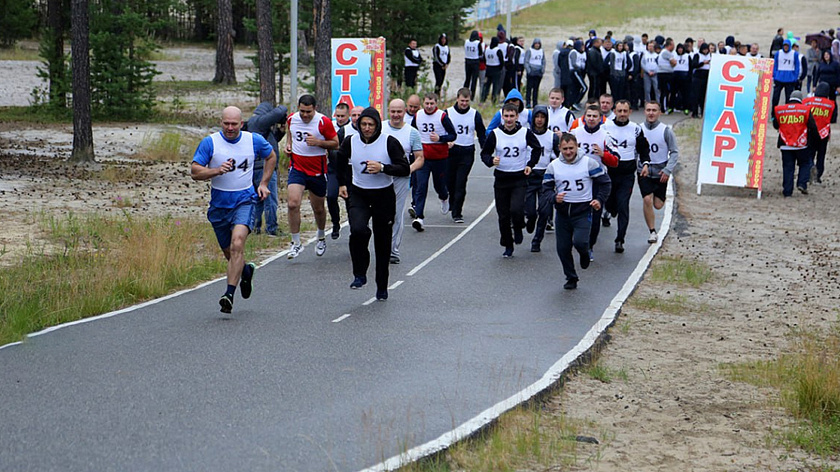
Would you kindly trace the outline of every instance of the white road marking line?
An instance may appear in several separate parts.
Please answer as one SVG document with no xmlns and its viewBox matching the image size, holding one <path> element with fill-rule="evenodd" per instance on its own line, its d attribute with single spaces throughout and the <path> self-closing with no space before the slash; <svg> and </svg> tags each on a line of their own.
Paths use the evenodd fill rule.
<svg viewBox="0 0 840 472">
<path fill-rule="evenodd" d="M 404 281 L 402 280 L 400 280 L 396 282 L 389 287 L 389 290 L 392 290 L 404 283 Z"/>
<path fill-rule="evenodd" d="M 660 239 L 651 245 L 623 286 L 599 319 L 572 350 L 568 352 L 549 368 L 540 379 L 519 392 L 483 411 L 476 416 L 436 439 L 410 449 L 362 471 L 367 472 L 390 471 L 447 448 L 471 435 L 496 419 L 505 412 L 528 400 L 555 383 L 574 362 L 591 348 L 608 327 L 613 324 L 623 303 L 626 301 L 641 278 L 669 232 L 673 213 L 673 179 L 669 179 L 664 215 L 659 231 Z"/>
<path fill-rule="evenodd" d="M 345 314 L 339 317 L 334 320 L 331 321 L 334 323 L 338 323 L 350 317 L 352 315 L 348 313 L 349 314 Z"/>
<path fill-rule="evenodd" d="M 374 298 L 372 298 L 363 303 L 363 306 L 367 306 L 375 302 L 376 300 L 375 296 Z"/>
<path fill-rule="evenodd" d="M 485 211 L 480 216 L 449 242 L 425 260 L 408 272 L 406 276 L 412 276 L 436 258 L 461 239 L 485 218 L 495 206 L 495 201 L 492 201 Z"/>
</svg>

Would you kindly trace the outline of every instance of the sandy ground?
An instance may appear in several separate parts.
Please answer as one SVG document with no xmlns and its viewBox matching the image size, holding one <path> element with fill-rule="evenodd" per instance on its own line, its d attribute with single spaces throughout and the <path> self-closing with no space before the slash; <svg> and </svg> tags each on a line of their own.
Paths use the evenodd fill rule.
<svg viewBox="0 0 840 472">
<path fill-rule="evenodd" d="M 699 289 L 643 281 L 633 298 L 685 296 L 686 309 L 679 316 L 638 309 L 631 303 L 624 308 L 599 361 L 609 368 L 627 371 L 627 379 L 605 384 L 583 375 L 572 376 L 563 392 L 549 399 L 550 411 L 593 421 L 592 435 L 602 440 L 600 446 L 581 445 L 578 470 L 641 471 L 804 470 L 822 461 L 796 451 L 788 451 L 767 438 L 793 421 L 776 406 L 774 392 L 728 381 L 718 368 L 721 363 L 772 358 L 790 346 L 789 334 L 795 327 L 824 327 L 835 320 L 840 288 L 834 267 L 840 248 L 840 224 L 826 215 L 840 203 L 840 171 L 832 162 L 838 146 L 831 146 L 824 185 L 813 185 L 811 195 L 781 199 L 780 159 L 774 145 L 777 134 L 770 132 L 763 199 L 757 201 L 751 191 L 707 187 L 701 197 L 695 194 L 698 142 L 681 141 L 682 158 L 676 180 L 678 192 L 675 225 L 663 247 L 662 256 L 694 258 L 712 267 L 714 279 Z M 166 214 L 203 219 L 208 184 L 189 181 L 187 163 L 150 163 L 134 159 L 133 153 L 167 127 L 144 125 L 96 125 L 95 140 L 99 164 L 80 168 L 66 164 L 73 133 L 69 126 L 23 126 L 3 122 L 0 127 L 0 209 L 3 215 L 0 246 L 14 252 L 24 249 L 27 241 L 38 241 L 37 225 L 33 223 L 38 214 L 64 214 L 70 211 L 99 211 L 109 213 Z M 800 34 L 834 25 L 825 23 L 836 18 L 836 1 L 788 2 L 761 0 L 735 10 L 699 11 L 687 17 L 634 20 L 625 25 L 598 25 L 599 30 L 613 29 L 617 35 L 660 32 L 682 41 L 687 35 L 717 41 L 730 34 L 749 42 L 758 41 L 765 53 L 776 28 L 783 26 Z M 213 52 L 201 49 L 166 52 L 180 61 L 161 61 L 161 80 L 209 80 L 213 74 Z M 0 105 L 26 105 L 32 87 L 37 86 L 36 63 L 0 61 L 0 71 L 16 81 L 0 81 Z M 525 36 L 540 35 L 550 52 L 559 39 L 589 30 L 588 24 L 568 31 L 544 29 Z M 448 75 L 450 97 L 463 81 L 462 48 L 453 46 L 453 66 Z M 245 96 L 188 97 L 193 106 L 210 108 L 229 101 L 254 101 Z M 178 132 L 198 138 L 211 130 L 179 126 Z M 242 52 L 237 58 L 241 80 L 249 65 Z M 545 92 L 552 86 L 550 67 L 542 84 Z"/>
</svg>

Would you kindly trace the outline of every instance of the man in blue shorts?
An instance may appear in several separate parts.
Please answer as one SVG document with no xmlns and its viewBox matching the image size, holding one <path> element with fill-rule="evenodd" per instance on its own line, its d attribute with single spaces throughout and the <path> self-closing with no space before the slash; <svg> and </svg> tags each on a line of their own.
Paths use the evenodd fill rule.
<svg viewBox="0 0 840 472">
<path fill-rule="evenodd" d="M 242 131 L 242 114 L 240 109 L 231 106 L 223 109 L 221 121 L 222 130 L 203 139 L 195 152 L 191 168 L 191 177 L 197 181 L 211 180 L 211 198 L 207 216 L 213 227 L 219 244 L 228 262 L 226 291 L 219 301 L 222 313 L 231 313 L 237 283 L 239 283 L 243 298 L 247 299 L 251 296 L 253 275 L 256 267 L 254 263 L 244 264 L 244 248 L 247 237 L 254 227 L 256 202 L 270 196 L 268 185 L 271 174 L 265 171 L 256 192 L 252 181 L 255 159 L 265 159 L 265 168 L 273 169 L 276 163 L 276 156 L 270 144 L 260 135 Z"/>
</svg>

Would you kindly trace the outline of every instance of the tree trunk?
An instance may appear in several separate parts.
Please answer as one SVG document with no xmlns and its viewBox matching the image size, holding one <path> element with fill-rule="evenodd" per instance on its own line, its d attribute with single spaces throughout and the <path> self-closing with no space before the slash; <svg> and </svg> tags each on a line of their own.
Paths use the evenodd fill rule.
<svg viewBox="0 0 840 472">
<path fill-rule="evenodd" d="M 218 0 L 217 50 L 216 55 L 216 73 L 213 82 L 225 85 L 231 85 L 236 83 L 234 64 L 234 39 L 235 33 L 233 27 L 232 0 Z"/>
<path fill-rule="evenodd" d="M 49 87 L 49 102 L 56 107 L 62 108 L 66 107 L 66 96 L 64 50 L 64 36 L 62 16 L 62 0 L 48 0 L 48 35 L 50 41 L 49 45 L 50 49 L 48 63 Z"/>
<path fill-rule="evenodd" d="M 332 35 L 331 20 L 331 9 L 330 0 L 314 0 L 314 19 L 315 91 L 317 107 L 318 111 L 327 116 L 331 116 L 331 39 Z"/>
<path fill-rule="evenodd" d="M 94 162 L 94 154 L 91 111 L 90 63 L 89 50 L 89 5 L 88 0 L 72 0 L 71 14 L 72 18 L 72 42 L 71 46 L 72 62 L 72 79 L 73 117 L 74 135 L 71 161 L 78 162 Z"/>
<path fill-rule="evenodd" d="M 271 6 L 271 0 L 256 0 L 256 7 L 257 35 L 259 50 L 259 70 L 260 92 L 260 102 L 269 102 L 274 106 L 276 103 L 276 88 L 274 80 L 274 57 Z"/>
</svg>

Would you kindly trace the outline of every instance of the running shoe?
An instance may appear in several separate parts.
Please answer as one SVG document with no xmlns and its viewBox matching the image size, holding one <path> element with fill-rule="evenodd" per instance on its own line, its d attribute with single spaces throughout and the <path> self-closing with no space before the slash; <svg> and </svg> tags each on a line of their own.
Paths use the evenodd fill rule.
<svg viewBox="0 0 840 472">
<path fill-rule="evenodd" d="M 399 256 L 393 255 L 391 256 L 390 257 L 390 264 L 394 264 L 395 265 L 400 264 L 401 261 Z"/>
<path fill-rule="evenodd" d="M 413 206 L 411 206 L 408 208 L 408 212 L 409 216 L 413 219 L 417 219 L 417 215 L 416 211 Z"/>
<path fill-rule="evenodd" d="M 618 241 L 616 242 L 615 243 L 615 252 L 618 253 L 623 253 L 624 251 L 624 246 L 623 242 Z"/>
<path fill-rule="evenodd" d="M 589 258 L 590 262 L 594 262 L 594 250 L 590 248 L 589 251 Z"/>
<path fill-rule="evenodd" d="M 304 249 L 304 247 L 300 244 L 296 244 L 292 243 L 291 247 L 288 253 L 287 254 L 287 259 L 293 259 L 299 256 L 300 254 Z"/>
<path fill-rule="evenodd" d="M 650 244 L 656 243 L 658 240 L 658 236 L 656 232 L 657 231 L 651 231 L 649 236 L 647 240 Z"/>
<path fill-rule="evenodd" d="M 605 213 L 605 216 L 602 216 L 602 226 L 605 227 L 610 227 L 611 225 L 610 217 L 608 213 Z"/>
<path fill-rule="evenodd" d="M 574 279 L 568 279 L 566 283 L 564 284 L 563 288 L 567 290 L 572 290 L 577 288 L 578 279 L 576 278 L 572 278 Z"/>
<path fill-rule="evenodd" d="M 462 224 L 465 222 L 463 218 L 464 217 L 457 216 L 459 217 L 453 217 L 453 222 L 457 224 Z"/>
<path fill-rule="evenodd" d="M 533 233 L 537 222 L 537 218 L 528 218 L 526 222 L 526 230 L 529 234 Z"/>
<path fill-rule="evenodd" d="M 509 258 L 513 257 L 514 247 L 512 246 L 507 246 L 504 251 L 502 257 L 505 258 Z"/>
<path fill-rule="evenodd" d="M 554 231 L 554 226 L 552 222 L 550 221 L 548 221 L 546 227 L 546 232 L 549 233 L 553 233 Z"/>
<path fill-rule="evenodd" d="M 223 313 L 229 314 L 232 312 L 233 300 L 233 296 L 226 294 L 221 297 L 219 301 L 220 307 L 220 311 Z"/>
<path fill-rule="evenodd" d="M 513 229 L 514 235 L 514 243 L 516 244 L 520 244 L 524 241 L 524 236 L 522 232 L 522 228 L 513 227 L 515 228 Z"/>
<path fill-rule="evenodd" d="M 350 286 L 351 289 L 358 289 L 362 287 L 366 284 L 367 281 L 365 276 L 356 276 Z"/>
<path fill-rule="evenodd" d="M 540 242 L 534 241 L 532 241 L 531 246 L 530 252 L 532 252 L 536 253 L 541 252 L 541 246 Z"/>
<path fill-rule="evenodd" d="M 316 256 L 323 256 L 327 248 L 326 241 L 324 238 L 318 240 L 315 250 Z"/>
<path fill-rule="evenodd" d="M 381 290 L 377 290 L 376 295 L 376 300 L 379 301 L 384 301 L 388 299 L 388 293 L 387 289 L 383 289 Z"/>
<path fill-rule="evenodd" d="M 581 254 L 580 261 L 580 265 L 581 269 L 588 269 L 591 263 L 591 259 L 588 253 L 586 254 Z"/>
<path fill-rule="evenodd" d="M 449 201 L 448 198 L 446 199 L 439 200 L 441 201 L 441 214 L 446 214 L 450 209 Z"/>
<path fill-rule="evenodd" d="M 243 300 L 250 298 L 252 291 L 252 282 L 254 274 L 256 269 L 256 265 L 252 262 L 245 265 L 250 267 L 250 274 L 246 277 L 245 275 L 247 271 L 243 270 L 243 273 L 240 282 L 240 287 Z"/>
<path fill-rule="evenodd" d="M 331 239 L 336 240 L 340 238 L 340 225 L 336 224 L 333 227 L 331 234 Z"/>
<path fill-rule="evenodd" d="M 425 228 L 423 219 L 419 218 L 415 218 L 412 223 L 412 227 L 417 231 L 419 232 L 423 232 Z"/>
</svg>

